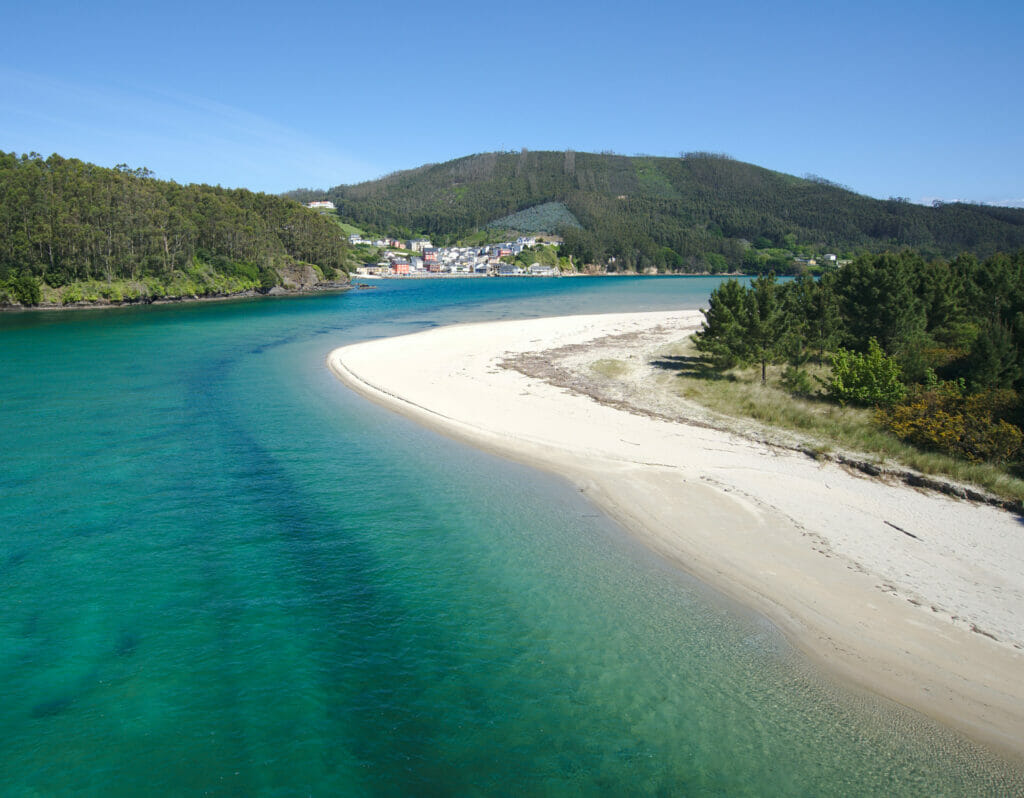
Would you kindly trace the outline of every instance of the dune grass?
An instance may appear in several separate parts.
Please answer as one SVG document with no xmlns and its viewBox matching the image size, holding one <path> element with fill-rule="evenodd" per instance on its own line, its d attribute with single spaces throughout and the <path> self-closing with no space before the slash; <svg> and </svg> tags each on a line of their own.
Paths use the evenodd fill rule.
<svg viewBox="0 0 1024 798">
<path fill-rule="evenodd" d="M 769 366 L 767 384 L 760 383 L 760 367 L 716 371 L 701 355 L 690 340 L 686 339 L 659 353 L 656 360 L 670 375 L 669 390 L 722 415 L 736 419 L 757 421 L 767 427 L 799 433 L 824 454 L 836 450 L 855 452 L 874 459 L 878 465 L 898 464 L 928 475 L 944 477 L 979 487 L 1005 499 L 1024 501 L 1024 482 L 999 466 L 958 460 L 939 453 L 920 450 L 900 440 L 880 427 L 872 409 L 838 405 L 819 395 L 803 398 L 791 396 L 781 385 L 783 366 Z M 805 368 L 818 386 L 829 374 L 828 366 L 809 364 Z"/>
<path fill-rule="evenodd" d="M 624 361 L 610 358 L 595 361 L 590 364 L 590 368 L 596 373 L 606 378 L 615 379 L 624 376 L 629 370 L 629 365 Z"/>
</svg>

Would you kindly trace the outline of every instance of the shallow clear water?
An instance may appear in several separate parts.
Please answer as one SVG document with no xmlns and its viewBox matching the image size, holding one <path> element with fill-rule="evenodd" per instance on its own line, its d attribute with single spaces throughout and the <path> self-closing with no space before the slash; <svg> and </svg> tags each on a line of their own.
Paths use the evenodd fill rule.
<svg viewBox="0 0 1024 798">
<path fill-rule="evenodd" d="M 0 317 L 0 499 L 0 781 L 3 795 L 125 795 L 190 792 L 219 795 L 457 794 L 902 795 L 1015 794 L 1024 789 L 1019 771 L 919 716 L 831 682 L 795 654 L 772 626 L 659 560 L 600 514 L 568 483 L 456 444 L 364 401 L 336 382 L 323 363 L 337 345 L 456 321 L 699 306 L 717 279 L 391 281 L 343 295 L 105 311 Z"/>
</svg>

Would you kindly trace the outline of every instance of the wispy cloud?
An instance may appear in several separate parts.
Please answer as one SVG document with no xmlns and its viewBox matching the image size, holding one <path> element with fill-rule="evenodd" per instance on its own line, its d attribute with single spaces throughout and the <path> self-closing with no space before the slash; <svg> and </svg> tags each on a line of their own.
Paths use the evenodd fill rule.
<svg viewBox="0 0 1024 798">
<path fill-rule="evenodd" d="M 147 165 L 161 178 L 189 182 L 205 182 L 277 192 L 302 185 L 326 186 L 374 177 L 380 170 L 344 152 L 319 135 L 296 129 L 256 113 L 200 97 L 130 85 L 108 86 L 85 86 L 0 67 L 0 149 L 49 151 L 106 164 L 123 161 L 135 166 Z"/>
</svg>

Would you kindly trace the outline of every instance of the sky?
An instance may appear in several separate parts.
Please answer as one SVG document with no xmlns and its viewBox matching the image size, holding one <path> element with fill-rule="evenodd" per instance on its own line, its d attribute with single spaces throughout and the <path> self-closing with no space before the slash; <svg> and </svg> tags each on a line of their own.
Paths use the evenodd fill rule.
<svg viewBox="0 0 1024 798">
<path fill-rule="evenodd" d="M 537 2 L 497 3 L 322 0 L 316 3 L 128 2 L 2 2 L 3 42 L 0 52 L 0 151 L 62 154 L 107 166 L 149 167 L 158 178 L 279 192 L 299 187 L 325 188 L 480 152 L 529 148 L 669 156 L 696 150 L 712 151 L 797 176 L 815 174 L 871 196 L 1024 205 L 1024 1 L 912 2 L 644 2 Z"/>
</svg>

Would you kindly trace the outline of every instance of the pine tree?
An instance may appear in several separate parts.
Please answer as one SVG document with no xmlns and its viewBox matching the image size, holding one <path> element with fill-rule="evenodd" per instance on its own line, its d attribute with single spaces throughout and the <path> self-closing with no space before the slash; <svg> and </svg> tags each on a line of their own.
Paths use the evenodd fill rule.
<svg viewBox="0 0 1024 798">
<path fill-rule="evenodd" d="M 782 298 L 782 292 L 774 274 L 757 278 L 746 289 L 733 279 L 724 282 L 712 292 L 703 328 L 694 336 L 698 350 L 707 353 L 719 368 L 760 364 L 762 383 L 766 382 L 766 364 L 784 361 L 789 345 L 789 320 Z"/>
<path fill-rule="evenodd" d="M 997 388 L 1012 388 L 1022 375 L 1017 348 L 1014 343 L 1012 332 L 1004 325 L 996 321 L 990 321 L 982 326 L 971 348 L 968 360 L 969 365 L 967 377 L 973 389 L 978 390 Z"/>
<path fill-rule="evenodd" d="M 745 303 L 747 307 L 745 332 L 750 360 L 761 364 L 761 382 L 766 384 L 766 367 L 769 362 L 775 363 L 784 360 L 786 355 L 790 328 L 789 321 L 782 299 L 782 292 L 773 273 L 755 279 L 748 290 Z"/>
<path fill-rule="evenodd" d="M 746 290 L 736 279 L 730 279 L 721 283 L 710 295 L 708 309 L 703 312 L 705 317 L 704 326 L 693 337 L 698 350 L 709 355 L 717 368 L 730 368 L 740 364 L 744 361 L 745 302 Z"/>
</svg>

